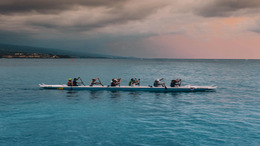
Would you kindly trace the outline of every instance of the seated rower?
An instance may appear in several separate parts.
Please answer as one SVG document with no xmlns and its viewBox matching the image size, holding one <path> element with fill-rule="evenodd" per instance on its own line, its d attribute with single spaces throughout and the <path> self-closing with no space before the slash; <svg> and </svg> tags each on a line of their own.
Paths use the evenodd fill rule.
<svg viewBox="0 0 260 146">
<path fill-rule="evenodd" d="M 177 81 L 175 85 L 177 86 L 181 86 L 181 79 L 176 79 L 176 81 Z"/>
<path fill-rule="evenodd" d="M 99 85 L 103 86 L 103 85 L 98 77 L 94 79 L 93 78 L 91 84 L 88 86 Z M 97 82 L 98 79 L 99 82 Z"/>
<path fill-rule="evenodd" d="M 111 82 L 111 86 L 115 86 L 119 85 L 120 87 L 121 82 L 121 78 L 119 79 L 115 79 L 113 78 Z"/>
<path fill-rule="evenodd" d="M 73 86 L 77 86 L 79 85 L 77 84 L 82 82 L 78 82 L 76 81 L 80 78 L 74 78 L 73 82 Z"/>
<path fill-rule="evenodd" d="M 181 84 L 181 79 L 175 79 L 177 80 L 172 80 L 170 86 L 173 87 L 180 86 Z"/>
<path fill-rule="evenodd" d="M 171 80 L 170 88 L 171 87 L 175 87 L 177 81 L 175 80 Z"/>
<path fill-rule="evenodd" d="M 67 86 L 73 86 L 73 83 L 71 78 L 69 78 L 68 81 Z"/>
<path fill-rule="evenodd" d="M 163 82 L 163 77 L 162 79 L 158 79 L 154 81 L 154 87 L 159 87 L 157 86 L 162 85 L 163 88 L 165 85 L 164 80 Z"/>
<path fill-rule="evenodd" d="M 129 86 L 133 86 L 137 85 L 140 86 L 140 79 L 137 80 L 137 78 L 131 78 L 130 83 L 129 81 Z"/>
<path fill-rule="evenodd" d="M 135 85 L 141 86 L 140 85 L 140 79 L 137 80 L 135 77 Z"/>
<path fill-rule="evenodd" d="M 133 86 L 132 85 L 134 81 L 134 79 L 132 77 L 131 80 L 129 82 L 129 86 Z"/>
</svg>

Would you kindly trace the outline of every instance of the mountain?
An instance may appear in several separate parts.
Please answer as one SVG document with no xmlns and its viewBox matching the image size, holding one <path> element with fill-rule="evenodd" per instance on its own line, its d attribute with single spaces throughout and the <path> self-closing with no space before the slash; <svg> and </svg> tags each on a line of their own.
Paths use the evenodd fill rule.
<svg viewBox="0 0 260 146">
<path fill-rule="evenodd" d="M 108 55 L 98 54 L 90 53 L 74 52 L 65 50 L 55 49 L 45 48 L 29 46 L 12 45 L 10 44 L 0 44 L 0 56 L 6 55 L 14 53 L 31 53 L 46 54 L 50 54 L 61 55 L 68 56 L 72 58 L 126 58 L 124 57 Z"/>
</svg>

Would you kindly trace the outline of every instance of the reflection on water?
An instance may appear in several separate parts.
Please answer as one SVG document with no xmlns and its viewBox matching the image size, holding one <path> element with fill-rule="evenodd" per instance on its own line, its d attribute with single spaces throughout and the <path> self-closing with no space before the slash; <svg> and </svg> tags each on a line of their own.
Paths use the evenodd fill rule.
<svg viewBox="0 0 260 146">
<path fill-rule="evenodd" d="M 120 95 L 120 91 L 110 91 L 110 97 L 113 98 L 118 98 L 122 95 Z"/>
<path fill-rule="evenodd" d="M 91 100 L 92 99 L 99 98 L 103 93 L 103 91 L 89 91 L 90 95 Z"/>
<path fill-rule="evenodd" d="M 131 92 L 127 91 L 86 91 L 88 92 L 84 91 L 68 90 L 66 92 L 66 96 L 69 97 L 77 97 L 81 96 L 78 94 L 83 92 L 88 93 L 89 93 L 91 99 L 99 98 L 103 96 L 101 95 L 106 95 L 108 92 L 109 97 L 112 98 L 118 98 L 123 94 L 127 92 L 127 94 L 131 97 L 135 98 L 140 97 L 141 94 L 142 96 L 142 93 L 148 93 L 157 98 L 161 98 L 170 95 L 175 98 L 184 94 L 186 93 L 173 92 L 169 93 L 170 92 L 149 92 L 129 91 Z"/>
<path fill-rule="evenodd" d="M 66 96 L 69 97 L 78 97 L 79 96 L 78 91 L 70 90 L 69 90 L 65 93 L 67 93 Z"/>
<path fill-rule="evenodd" d="M 173 97 L 176 98 L 180 97 L 182 94 L 183 93 L 177 92 L 170 92 L 172 93 L 167 93 L 169 94 Z"/>
<path fill-rule="evenodd" d="M 129 92 L 129 95 L 133 97 L 139 97 L 140 96 L 140 92 Z"/>
<path fill-rule="evenodd" d="M 157 98 L 161 98 L 166 96 L 168 94 L 165 92 L 154 92 L 155 97 Z"/>
</svg>

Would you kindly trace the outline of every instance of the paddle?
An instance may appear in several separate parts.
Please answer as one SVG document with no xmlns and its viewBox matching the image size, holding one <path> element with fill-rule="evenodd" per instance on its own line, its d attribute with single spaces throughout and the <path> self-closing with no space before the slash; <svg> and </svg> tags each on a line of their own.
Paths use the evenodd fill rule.
<svg viewBox="0 0 260 146">
<path fill-rule="evenodd" d="M 98 77 L 98 79 L 100 84 L 103 86 L 103 85 L 100 80 Z"/>
<path fill-rule="evenodd" d="M 162 77 L 163 84 L 165 88 L 166 91 L 167 89 L 167 87 L 166 87 L 164 79 Z"/>
<path fill-rule="evenodd" d="M 79 76 L 78 79 L 80 79 L 81 83 L 85 86 L 85 85 L 81 78 Z"/>
<path fill-rule="evenodd" d="M 121 84 L 121 77 L 119 80 L 119 88 Z"/>
</svg>

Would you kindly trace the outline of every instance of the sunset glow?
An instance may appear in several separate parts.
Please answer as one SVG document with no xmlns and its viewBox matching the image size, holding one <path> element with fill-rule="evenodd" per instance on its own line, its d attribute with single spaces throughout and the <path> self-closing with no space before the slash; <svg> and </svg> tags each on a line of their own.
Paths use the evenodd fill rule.
<svg viewBox="0 0 260 146">
<path fill-rule="evenodd" d="M 151 0 L 138 1 L 136 0 L 114 0 L 110 1 L 98 0 L 81 0 L 73 1 L 65 0 L 61 1 L 39 0 L 32 1 L 28 0 L 24 0 L 21 7 L 21 1 L 13 0 L 2 0 L 0 3 L 0 43 L 43 47 L 104 54 L 123 56 L 131 56 L 145 58 L 192 58 L 227 59 L 260 59 L 260 1 L 256 0 L 178 0 L 174 1 L 168 0 L 163 1 Z"/>
</svg>

